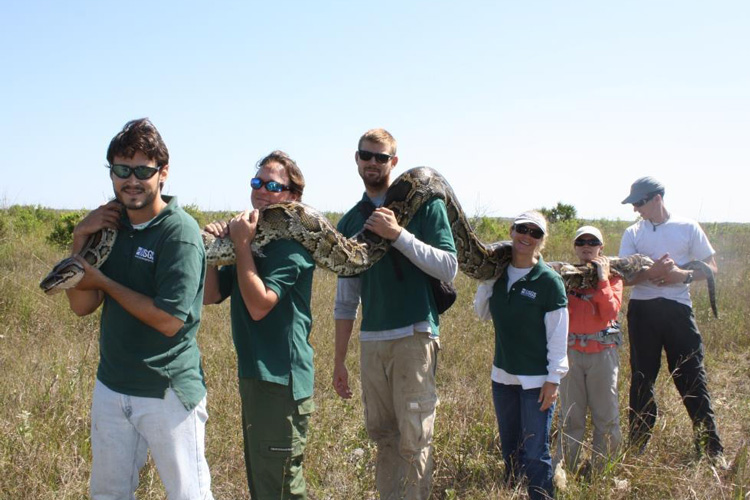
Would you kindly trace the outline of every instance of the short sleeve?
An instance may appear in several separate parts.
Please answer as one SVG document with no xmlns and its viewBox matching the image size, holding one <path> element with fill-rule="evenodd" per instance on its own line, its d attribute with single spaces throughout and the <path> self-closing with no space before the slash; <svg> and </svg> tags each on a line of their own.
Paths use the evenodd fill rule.
<svg viewBox="0 0 750 500">
<path fill-rule="evenodd" d="M 315 267 L 311 256 L 299 243 L 289 240 L 278 240 L 269 245 L 263 265 L 264 272 L 261 277 L 265 285 L 276 293 L 280 300 L 287 292 L 296 282 L 303 271 Z"/>
<path fill-rule="evenodd" d="M 425 237 L 421 239 L 426 243 L 436 248 L 456 254 L 455 244 L 448 217 L 446 206 L 442 199 L 436 198 L 426 204 L 424 208 L 425 212 L 422 224 L 422 233 Z"/>
<path fill-rule="evenodd" d="M 621 242 L 619 253 L 619 257 L 625 257 L 636 254 L 637 252 L 635 247 L 634 234 L 629 228 L 624 233 Z"/>
<path fill-rule="evenodd" d="M 698 223 L 696 222 L 693 227 L 694 231 L 692 239 L 691 253 L 694 260 L 704 260 L 715 254 L 715 251 L 709 241 L 705 233 Z"/>
<path fill-rule="evenodd" d="M 567 296 L 562 278 L 553 271 L 550 270 L 551 274 L 550 293 L 544 313 L 567 307 Z"/>
<path fill-rule="evenodd" d="M 204 276 L 204 266 L 203 249 L 190 242 L 175 240 L 166 242 L 161 250 L 161 255 L 166 256 L 159 259 L 156 270 L 156 292 L 153 303 L 159 308 L 181 320 L 186 320 L 197 295 L 201 289 L 201 282 Z"/>
</svg>

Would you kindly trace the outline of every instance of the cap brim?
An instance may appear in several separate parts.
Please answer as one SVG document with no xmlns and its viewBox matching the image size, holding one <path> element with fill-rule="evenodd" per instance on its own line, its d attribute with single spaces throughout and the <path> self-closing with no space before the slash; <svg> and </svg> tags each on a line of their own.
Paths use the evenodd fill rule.
<svg viewBox="0 0 750 500">
<path fill-rule="evenodd" d="M 620 203 L 625 204 L 631 204 L 640 201 L 641 197 L 640 196 L 632 195 L 632 194 L 629 196 Z"/>
<path fill-rule="evenodd" d="M 540 229 L 545 234 L 547 234 L 545 229 L 543 228 L 545 227 L 540 226 L 538 221 L 536 221 L 529 219 L 523 218 L 518 219 L 514 220 L 514 224 L 532 224 Z"/>
</svg>

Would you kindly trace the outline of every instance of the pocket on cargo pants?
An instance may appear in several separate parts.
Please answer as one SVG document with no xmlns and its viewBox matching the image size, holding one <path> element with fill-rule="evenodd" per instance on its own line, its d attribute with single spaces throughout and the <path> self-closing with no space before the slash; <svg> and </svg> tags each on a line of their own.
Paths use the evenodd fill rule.
<svg viewBox="0 0 750 500">
<path fill-rule="evenodd" d="M 433 393 L 419 393 L 421 394 L 406 395 L 404 404 L 406 406 L 401 414 L 399 425 L 401 433 L 401 448 L 403 452 L 418 453 L 425 448 L 430 446 L 432 441 L 435 417 L 435 411 L 438 401 L 437 396 Z"/>
</svg>

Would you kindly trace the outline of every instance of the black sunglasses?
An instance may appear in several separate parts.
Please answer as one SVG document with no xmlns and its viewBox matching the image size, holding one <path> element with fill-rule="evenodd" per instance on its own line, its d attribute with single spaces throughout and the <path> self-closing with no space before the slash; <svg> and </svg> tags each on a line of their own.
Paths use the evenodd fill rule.
<svg viewBox="0 0 750 500">
<path fill-rule="evenodd" d="M 363 161 L 369 161 L 374 157 L 377 163 L 384 164 L 393 158 L 393 155 L 382 153 L 376 153 L 360 149 L 358 152 L 359 158 Z"/>
<path fill-rule="evenodd" d="M 639 208 L 641 207 L 653 199 L 658 193 L 652 193 L 648 195 L 647 196 L 647 197 L 637 202 L 632 203 L 633 207 Z"/>
<path fill-rule="evenodd" d="M 544 236 L 544 232 L 540 229 L 532 229 L 525 225 L 520 224 L 518 225 L 514 225 L 514 230 L 519 234 L 529 234 L 532 238 L 536 239 L 540 239 Z"/>
<path fill-rule="evenodd" d="M 603 244 L 602 243 L 601 241 L 595 238 L 591 239 L 576 239 L 574 243 L 576 247 L 582 247 L 587 245 L 593 247 L 599 246 Z"/>
<path fill-rule="evenodd" d="M 264 185 L 268 192 L 272 192 L 277 193 L 284 191 L 291 190 L 291 188 L 283 184 L 276 181 L 264 181 L 257 177 L 251 178 L 251 188 L 254 190 L 260 190 Z"/>
<path fill-rule="evenodd" d="M 109 168 L 114 175 L 121 179 L 128 179 L 133 173 L 138 180 L 148 180 L 161 170 L 162 166 L 156 167 L 147 166 L 143 165 L 132 167 L 120 164 L 115 164 L 106 166 Z"/>
</svg>

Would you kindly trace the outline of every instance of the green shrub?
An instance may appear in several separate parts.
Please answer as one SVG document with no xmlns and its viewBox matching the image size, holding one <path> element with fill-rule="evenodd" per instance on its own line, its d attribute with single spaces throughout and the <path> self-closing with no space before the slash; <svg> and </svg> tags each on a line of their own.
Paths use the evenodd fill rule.
<svg viewBox="0 0 750 500">
<path fill-rule="evenodd" d="M 73 240 L 73 230 L 83 217 L 84 213 L 81 211 L 61 215 L 55 223 L 52 231 L 46 238 L 47 242 L 62 249 L 66 249 L 69 248 Z"/>
<path fill-rule="evenodd" d="M 547 219 L 551 223 L 562 221 L 575 220 L 577 216 L 577 211 L 574 206 L 558 202 L 556 206 L 550 209 L 546 208 L 541 208 L 540 211 Z"/>
<path fill-rule="evenodd" d="M 509 231 L 510 223 L 498 218 L 485 216 L 471 218 L 471 223 L 472 227 L 477 235 L 483 242 L 488 243 L 509 239 Z"/>
<path fill-rule="evenodd" d="M 14 231 L 19 234 L 29 234 L 37 232 L 43 229 L 44 225 L 52 221 L 56 216 L 54 211 L 40 206 L 20 205 L 14 205 L 8 208 L 7 213 L 9 217 L 11 225 Z"/>
<path fill-rule="evenodd" d="M 196 204 L 189 204 L 185 205 L 181 205 L 182 209 L 195 219 L 199 226 L 202 228 L 207 224 L 206 217 L 200 209 Z"/>
</svg>

